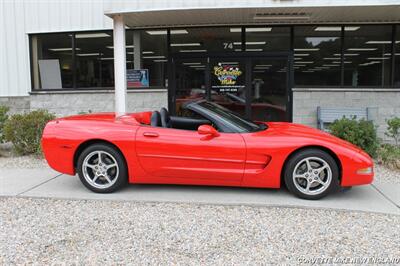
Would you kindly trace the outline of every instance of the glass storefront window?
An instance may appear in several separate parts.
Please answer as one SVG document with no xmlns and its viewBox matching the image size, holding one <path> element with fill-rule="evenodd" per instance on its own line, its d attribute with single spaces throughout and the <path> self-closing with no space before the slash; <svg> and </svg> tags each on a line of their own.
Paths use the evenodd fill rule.
<svg viewBox="0 0 400 266">
<path fill-rule="evenodd" d="M 150 86 L 155 87 L 165 87 L 165 81 L 167 77 L 167 63 L 168 59 L 167 40 L 167 30 L 161 30 L 156 32 L 149 30 L 144 30 L 142 31 L 134 31 L 134 34 L 140 34 L 141 58 L 141 68 L 148 69 L 149 71 L 149 78 Z M 135 45 L 134 49 L 136 52 L 137 47 Z M 139 68 L 136 65 L 135 68 Z"/>
<path fill-rule="evenodd" d="M 72 47 L 72 34 L 44 34 L 31 36 L 31 45 L 32 49 L 31 53 L 32 59 L 32 69 L 33 85 L 34 89 L 53 89 L 72 88 L 73 86 Z"/>
<path fill-rule="evenodd" d="M 245 29 L 246 39 L 246 51 L 254 52 L 273 51 L 289 51 L 290 47 L 290 27 L 249 27 Z"/>
<path fill-rule="evenodd" d="M 188 59 L 181 59 L 175 61 L 175 92 L 176 90 L 175 110 L 178 115 L 183 115 L 182 110 L 183 112 L 182 105 L 189 101 L 192 101 L 206 98 L 206 66 L 207 62 L 205 58 L 192 58 Z"/>
<path fill-rule="evenodd" d="M 340 85 L 341 65 L 341 54 L 341 26 L 307 26 L 305 27 L 294 27 L 294 60 L 293 64 L 295 84 L 305 86 L 336 86 Z"/>
<path fill-rule="evenodd" d="M 398 25 L 396 26 L 395 51 L 395 57 L 394 82 L 394 86 L 398 88 L 400 88 L 400 26 Z"/>
<path fill-rule="evenodd" d="M 353 31 L 345 31 L 344 46 L 344 85 L 353 87 L 362 86 L 372 86 L 381 87 L 390 85 L 391 38 L 392 26 L 353 26 Z"/>
<path fill-rule="evenodd" d="M 76 87 L 81 88 L 110 87 L 114 86 L 113 50 L 113 42 L 112 31 L 105 32 L 75 33 L 76 53 Z"/>
<path fill-rule="evenodd" d="M 171 29 L 171 51 L 174 53 L 186 54 L 190 53 L 223 52 L 235 52 L 242 51 L 241 31 L 241 27 L 215 27 L 213 28 L 197 28 L 175 29 Z"/>
</svg>

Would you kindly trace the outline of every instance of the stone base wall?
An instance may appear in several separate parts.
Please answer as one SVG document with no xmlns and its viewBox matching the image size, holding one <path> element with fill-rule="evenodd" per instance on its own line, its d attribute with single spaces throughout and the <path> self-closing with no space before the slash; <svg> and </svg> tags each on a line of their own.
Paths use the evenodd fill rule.
<svg viewBox="0 0 400 266">
<path fill-rule="evenodd" d="M 9 113 L 12 114 L 25 112 L 30 110 L 30 97 L 28 96 L 23 96 L 21 97 L 0 97 L 0 106 L 8 106 L 10 109 Z"/>
<path fill-rule="evenodd" d="M 313 127 L 317 127 L 317 107 L 332 107 L 341 108 L 339 107 L 369 108 L 369 112 L 370 118 L 378 128 L 377 127 L 378 136 L 386 142 L 391 142 L 391 139 L 384 135 L 387 128 L 386 120 L 395 116 L 400 117 L 400 90 L 390 89 L 305 89 L 297 89 L 293 89 L 293 122 L 308 125 Z"/>
<path fill-rule="evenodd" d="M 30 95 L 30 110 L 42 109 L 46 109 L 58 116 L 63 116 L 75 114 L 82 112 L 113 112 L 115 107 L 114 96 L 114 91 L 88 92 L 75 92 L 39 93 Z M 143 91 L 129 91 L 127 95 L 127 112 L 136 112 L 152 110 L 158 110 L 162 107 L 168 107 L 168 92 L 164 88 L 159 90 Z"/>
</svg>

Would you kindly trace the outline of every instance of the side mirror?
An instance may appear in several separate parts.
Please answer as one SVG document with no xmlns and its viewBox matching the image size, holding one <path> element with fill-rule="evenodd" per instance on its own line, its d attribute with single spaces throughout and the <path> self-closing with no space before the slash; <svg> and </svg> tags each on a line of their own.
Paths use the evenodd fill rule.
<svg viewBox="0 0 400 266">
<path fill-rule="evenodd" d="M 220 136 L 219 132 L 213 127 L 209 125 L 202 125 L 198 127 L 198 134 L 202 135 L 206 135 L 200 140 L 207 140 L 216 137 Z"/>
</svg>

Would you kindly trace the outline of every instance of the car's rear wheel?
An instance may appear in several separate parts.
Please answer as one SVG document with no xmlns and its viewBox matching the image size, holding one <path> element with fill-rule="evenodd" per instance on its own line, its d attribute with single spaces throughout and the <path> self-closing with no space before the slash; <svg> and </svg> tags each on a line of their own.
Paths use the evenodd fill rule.
<svg viewBox="0 0 400 266">
<path fill-rule="evenodd" d="M 289 191 L 301 198 L 314 200 L 319 199 L 338 189 L 339 185 L 339 170 L 336 161 L 327 153 L 318 149 L 306 149 L 308 150 L 303 150 L 295 154 L 289 160 L 284 171 L 284 177 L 285 183 Z"/>
<path fill-rule="evenodd" d="M 116 191 L 126 183 L 127 179 L 127 169 L 124 158 L 120 152 L 112 146 L 107 144 L 94 144 L 85 149 L 80 155 L 77 162 L 77 172 L 82 183 L 89 189 L 98 193 L 108 193 Z"/>
</svg>

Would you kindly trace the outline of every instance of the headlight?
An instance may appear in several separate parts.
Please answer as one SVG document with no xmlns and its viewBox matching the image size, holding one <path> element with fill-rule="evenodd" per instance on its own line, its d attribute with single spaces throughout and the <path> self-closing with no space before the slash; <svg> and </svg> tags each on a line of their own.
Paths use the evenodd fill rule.
<svg viewBox="0 0 400 266">
<path fill-rule="evenodd" d="M 357 170 L 357 174 L 365 175 L 372 174 L 373 172 L 373 167 L 371 166 L 372 167 L 362 168 Z"/>
</svg>

